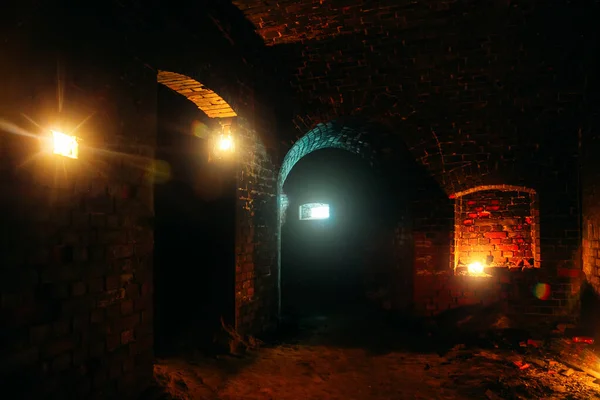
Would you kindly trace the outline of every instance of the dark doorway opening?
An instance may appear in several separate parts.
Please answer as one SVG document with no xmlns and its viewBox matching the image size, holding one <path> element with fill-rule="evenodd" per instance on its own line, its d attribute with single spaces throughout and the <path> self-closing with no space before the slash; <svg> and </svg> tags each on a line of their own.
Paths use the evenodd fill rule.
<svg viewBox="0 0 600 400">
<path fill-rule="evenodd" d="M 369 294 L 382 290 L 392 278 L 394 259 L 393 241 L 396 218 L 390 190 L 383 177 L 359 156 L 340 149 L 323 149 L 311 153 L 302 158 L 292 169 L 284 184 L 283 190 L 289 201 L 284 217 L 282 232 L 281 288 L 283 317 L 288 319 L 309 318 L 317 314 L 343 313 L 369 304 Z M 310 203 L 320 203 L 329 206 L 329 215 L 321 211 L 316 213 L 316 219 L 306 218 L 308 214 L 301 208 Z"/>
<path fill-rule="evenodd" d="M 155 299 L 155 349 L 158 356 L 172 355 L 192 350 L 207 353 L 224 350 L 226 345 L 216 340 L 221 329 L 221 318 L 228 324 L 232 324 L 234 319 L 235 177 L 231 163 L 221 163 L 215 160 L 209 161 L 209 136 L 214 124 L 191 101 L 159 84 L 158 91 L 158 130 L 155 175 L 155 254 L 154 277 Z"/>
</svg>

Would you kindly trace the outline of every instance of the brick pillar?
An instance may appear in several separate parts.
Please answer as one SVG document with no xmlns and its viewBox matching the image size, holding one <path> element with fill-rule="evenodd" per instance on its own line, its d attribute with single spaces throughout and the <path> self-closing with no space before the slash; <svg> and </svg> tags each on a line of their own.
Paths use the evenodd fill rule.
<svg viewBox="0 0 600 400">
<path fill-rule="evenodd" d="M 235 290 L 236 312 L 236 329 L 242 334 L 256 334 L 272 327 L 278 315 L 278 287 L 279 273 L 277 267 L 277 219 L 276 172 L 254 127 L 246 120 L 240 118 L 236 128 L 240 142 L 237 152 L 239 167 L 237 180 L 236 231 L 236 286 Z"/>
</svg>

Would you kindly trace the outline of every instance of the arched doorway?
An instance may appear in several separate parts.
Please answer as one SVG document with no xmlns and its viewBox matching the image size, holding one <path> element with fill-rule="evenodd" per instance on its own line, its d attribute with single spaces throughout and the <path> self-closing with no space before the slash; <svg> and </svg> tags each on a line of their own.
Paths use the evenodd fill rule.
<svg viewBox="0 0 600 400">
<path fill-rule="evenodd" d="M 343 311 L 349 307 L 360 307 L 366 299 L 367 293 L 380 291 L 393 269 L 393 243 L 391 238 L 394 227 L 386 217 L 392 212 L 391 197 L 381 178 L 365 160 L 352 153 L 339 149 L 321 149 L 306 155 L 294 167 L 283 185 L 289 204 L 282 227 L 282 267 L 281 271 L 282 299 L 282 310 L 284 315 Z"/>
<path fill-rule="evenodd" d="M 314 306 L 330 303 L 351 302 L 351 298 L 370 298 L 375 303 L 388 309 L 399 303 L 409 303 L 411 279 L 410 240 L 399 240 L 399 222 L 409 220 L 410 196 L 405 180 L 397 177 L 406 173 L 403 163 L 390 168 L 380 162 L 386 158 L 377 154 L 369 142 L 374 126 L 365 124 L 351 124 L 336 121 L 319 125 L 296 142 L 285 157 L 278 179 L 279 221 L 279 294 L 280 316 L 292 315 L 311 300 Z M 318 202 L 317 215 L 329 207 L 328 218 L 319 219 L 311 218 L 307 207 L 313 207 Z M 406 298 L 400 300 L 400 291 Z M 308 301 L 302 302 L 302 295 Z"/>
<path fill-rule="evenodd" d="M 171 72 L 158 71 L 158 129 L 155 168 L 155 258 L 154 272 L 155 308 L 155 349 L 158 356 L 174 355 L 197 350 L 207 353 L 226 349 L 226 343 L 215 342 L 215 337 L 221 329 L 221 318 L 228 324 L 233 323 L 235 312 L 234 308 L 235 186 L 234 164 L 228 160 L 217 160 L 214 156 L 214 138 L 220 134 L 221 120 L 237 116 L 234 110 L 218 95 L 195 80 L 183 75 Z"/>
</svg>

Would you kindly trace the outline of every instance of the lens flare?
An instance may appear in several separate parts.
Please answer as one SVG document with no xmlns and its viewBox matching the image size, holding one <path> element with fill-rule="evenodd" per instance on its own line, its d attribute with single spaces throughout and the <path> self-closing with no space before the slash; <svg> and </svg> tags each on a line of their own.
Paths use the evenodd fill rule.
<svg viewBox="0 0 600 400">
<path fill-rule="evenodd" d="M 208 137 L 209 135 L 209 129 L 207 125 L 199 121 L 193 121 L 192 126 L 192 134 L 196 137 L 201 138 L 203 139 Z"/>
<path fill-rule="evenodd" d="M 154 183 L 159 184 L 163 184 L 169 182 L 171 179 L 171 167 L 169 163 L 165 161 L 161 160 L 153 160 L 150 167 L 151 171 L 153 175 Z"/>
<path fill-rule="evenodd" d="M 548 300 L 550 297 L 551 292 L 551 288 L 549 284 L 541 283 L 537 283 L 533 288 L 533 293 L 535 297 L 541 300 Z"/>
</svg>

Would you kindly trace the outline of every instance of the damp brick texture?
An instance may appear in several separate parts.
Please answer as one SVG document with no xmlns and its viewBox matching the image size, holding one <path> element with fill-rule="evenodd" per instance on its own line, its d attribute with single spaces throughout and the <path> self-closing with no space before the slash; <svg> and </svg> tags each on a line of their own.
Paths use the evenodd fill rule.
<svg viewBox="0 0 600 400">
<path fill-rule="evenodd" d="M 27 57 L 1 57 L 2 74 L 11 78 L 0 95 L 3 119 L 10 122 L 1 135 L 0 232 L 0 310 L 2 329 L 0 368 L 0 388 L 10 398 L 134 398 L 151 382 L 153 354 L 153 199 L 152 176 L 155 141 L 156 75 L 134 60 L 121 62 L 118 69 L 106 62 L 116 55 L 111 51 L 99 50 L 95 57 L 85 58 L 66 53 L 62 61 L 70 67 L 62 83 L 69 89 L 60 100 L 67 118 L 57 121 L 46 114 L 58 109 L 55 53 L 41 51 Z M 81 140 L 78 160 L 51 154 L 48 128 L 70 132 L 81 123 L 75 133 Z M 40 140 L 21 135 L 25 133 L 39 135 Z M 39 123 L 39 128 L 21 115 Z"/>
</svg>

